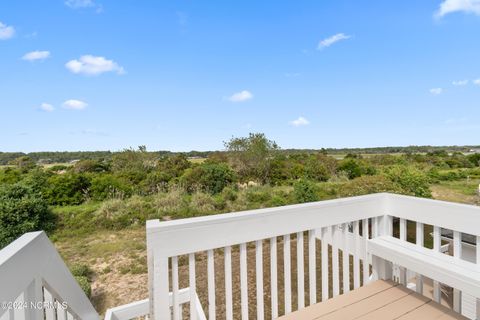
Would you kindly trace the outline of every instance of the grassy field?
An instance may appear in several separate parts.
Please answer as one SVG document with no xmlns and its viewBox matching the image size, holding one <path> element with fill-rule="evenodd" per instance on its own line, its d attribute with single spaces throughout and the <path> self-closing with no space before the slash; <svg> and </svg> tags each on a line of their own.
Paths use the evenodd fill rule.
<svg viewBox="0 0 480 320">
<path fill-rule="evenodd" d="M 145 226 L 138 226 L 116 231 L 82 232 L 80 225 L 79 232 L 75 234 L 58 232 L 53 235 L 56 245 L 64 259 L 70 265 L 79 263 L 89 265 L 93 271 L 92 282 L 92 300 L 98 311 L 104 313 L 107 308 L 146 298 L 148 294 L 147 282 Z M 476 193 L 480 179 L 465 179 L 463 180 L 442 182 L 431 186 L 433 197 L 436 199 L 480 205 L 480 198 Z M 59 208 L 63 212 L 68 212 L 81 215 L 83 211 L 94 210 L 100 205 L 92 203 L 79 206 Z M 408 225 L 408 237 L 409 241 L 415 242 L 415 224 L 411 221 Z M 425 226 L 425 246 L 431 246 L 430 232 L 431 226 Z M 199 275 L 206 262 L 205 257 L 201 254 L 197 256 Z M 254 248 L 249 248 L 249 270 L 254 269 Z M 197 285 L 203 296 L 206 286 L 206 279 L 200 277 Z M 218 259 L 216 268 L 222 270 L 223 257 L 220 250 L 215 254 Z M 184 262 L 180 267 L 181 276 L 186 277 L 188 266 Z M 250 286 L 250 293 L 254 295 L 254 281 Z M 234 285 L 234 295 L 239 293 L 239 287 Z M 221 295 L 217 297 L 219 306 L 222 306 Z M 223 286 L 219 275 L 218 284 L 219 288 Z M 234 263 L 238 258 L 234 251 Z M 268 257 L 267 250 L 264 257 Z M 182 283 L 185 287 L 188 283 Z"/>
</svg>

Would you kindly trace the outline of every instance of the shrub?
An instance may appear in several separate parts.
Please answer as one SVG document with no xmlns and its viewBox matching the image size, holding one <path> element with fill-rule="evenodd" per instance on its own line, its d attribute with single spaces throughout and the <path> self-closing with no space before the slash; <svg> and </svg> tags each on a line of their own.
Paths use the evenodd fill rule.
<svg viewBox="0 0 480 320">
<path fill-rule="evenodd" d="M 318 189 L 317 185 L 313 182 L 308 180 L 302 179 L 301 179 L 295 183 L 293 187 L 294 187 L 294 192 L 295 200 L 299 203 L 318 201 L 319 199 L 318 195 L 317 193 Z"/>
<path fill-rule="evenodd" d="M 342 187 L 338 189 L 339 193 L 338 195 L 342 197 L 351 196 L 355 196 L 369 194 L 373 193 L 386 192 L 401 193 L 402 189 L 390 180 L 382 176 L 363 176 L 345 183 Z"/>
<path fill-rule="evenodd" d="M 51 231 L 54 226 L 55 218 L 49 209 L 47 203 L 38 192 L 35 192 L 32 188 L 19 184 L 9 185 L 0 186 L 0 248 L 5 246 L 23 234 L 27 232 L 40 230 Z"/>
<path fill-rule="evenodd" d="M 83 202 L 90 186 L 90 181 L 84 174 L 66 173 L 68 174 L 54 175 L 48 179 L 48 187 L 45 191 L 45 196 L 51 205 L 77 205 Z"/>
<path fill-rule="evenodd" d="M 153 204 L 159 214 L 168 214 L 177 213 L 186 207 L 187 204 L 184 198 L 184 192 L 181 188 L 177 187 L 172 187 L 170 191 L 166 193 L 159 193 L 154 196 Z"/>
<path fill-rule="evenodd" d="M 405 193 L 413 195 L 420 197 L 431 197 L 431 192 L 429 188 L 429 179 L 426 174 L 414 167 L 410 166 L 402 166 L 398 165 L 390 167 L 386 171 L 386 175 L 389 179 L 400 187 L 403 191 Z"/>
<path fill-rule="evenodd" d="M 197 192 L 193 194 L 191 199 L 190 206 L 193 210 L 202 213 L 210 213 L 214 211 L 215 209 L 215 201 L 210 194 L 208 194 L 200 192 Z"/>
<path fill-rule="evenodd" d="M 359 162 L 354 159 L 350 158 L 349 158 L 342 161 L 338 168 L 338 171 L 342 171 L 346 173 L 349 179 L 353 179 L 361 176 L 363 172 L 362 173 L 362 168 L 359 163 Z"/>
<path fill-rule="evenodd" d="M 187 169 L 181 177 L 180 182 L 191 192 L 195 191 L 199 189 L 212 194 L 220 193 L 225 187 L 231 184 L 235 181 L 235 174 L 231 168 L 227 164 L 221 163 L 206 163 L 195 167 Z"/>
<path fill-rule="evenodd" d="M 89 196 L 94 200 L 100 201 L 104 200 L 108 198 L 124 198 L 131 195 L 132 191 L 132 187 L 127 184 L 127 182 L 122 179 L 111 174 L 99 174 L 92 177 L 89 189 Z"/>
<path fill-rule="evenodd" d="M 74 276 L 85 277 L 89 278 L 92 275 L 93 271 L 87 265 L 83 264 L 75 264 L 70 267 L 70 271 Z"/>
<path fill-rule="evenodd" d="M 91 296 L 91 286 L 90 282 L 88 278 L 84 276 L 75 276 L 76 281 L 77 281 L 81 288 L 84 292 L 89 299 Z"/>
<path fill-rule="evenodd" d="M 144 224 L 148 217 L 152 215 L 153 210 L 149 202 L 145 201 L 145 199 L 139 196 L 134 196 L 125 200 L 117 199 L 113 199 L 105 201 L 96 213 L 97 222 L 105 228 L 118 230 L 133 225 Z"/>
<path fill-rule="evenodd" d="M 307 161 L 305 165 L 305 175 L 307 179 L 310 179 L 316 181 L 327 181 L 330 177 L 329 173 L 324 165 L 315 157 L 310 157 Z"/>
</svg>

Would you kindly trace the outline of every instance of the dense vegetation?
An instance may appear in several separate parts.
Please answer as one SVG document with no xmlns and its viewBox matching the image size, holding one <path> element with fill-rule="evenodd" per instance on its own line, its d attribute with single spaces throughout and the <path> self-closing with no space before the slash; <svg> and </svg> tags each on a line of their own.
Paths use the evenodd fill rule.
<svg viewBox="0 0 480 320">
<path fill-rule="evenodd" d="M 378 192 L 392 192 L 431 198 L 430 184 L 437 182 L 480 177 L 480 154 L 467 154 L 438 149 L 425 153 L 380 154 L 365 156 L 358 153 L 350 153 L 339 159 L 322 152 L 285 152 L 262 134 L 251 134 L 243 138 L 233 138 L 225 144 L 225 152 L 210 152 L 205 158 L 192 160 L 185 154 L 177 154 L 149 152 L 143 147 L 112 153 L 76 153 L 72 155 L 54 153 L 48 157 L 64 162 L 73 156 L 81 160 L 69 165 L 44 165 L 35 158 L 22 154 L 8 161 L 9 165 L 0 168 L 0 248 L 27 231 L 42 229 L 49 231 L 56 230 L 55 235 L 64 233 L 79 234 L 98 229 L 120 229 L 143 224 L 147 219 L 158 218 L 163 220 L 281 205 Z"/>
</svg>

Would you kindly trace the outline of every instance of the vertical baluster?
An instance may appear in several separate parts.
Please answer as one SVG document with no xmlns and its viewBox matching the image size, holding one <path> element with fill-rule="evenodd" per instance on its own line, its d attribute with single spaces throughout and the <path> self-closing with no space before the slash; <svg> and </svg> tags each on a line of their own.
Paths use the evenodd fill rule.
<svg viewBox="0 0 480 320">
<path fill-rule="evenodd" d="M 298 305 L 298 309 L 301 309 L 305 307 L 305 303 L 304 276 L 304 239 L 303 232 L 298 232 L 297 235 L 297 289 Z"/>
<path fill-rule="evenodd" d="M 226 320 L 233 320 L 233 311 L 232 288 L 232 273 L 231 252 L 231 248 L 232 247 L 228 246 L 224 248 L 224 256 L 225 262 L 224 260 L 225 283 L 225 294 L 226 316 Z"/>
<path fill-rule="evenodd" d="M 433 250 L 440 252 L 441 248 L 441 231 L 440 227 L 436 226 L 434 226 L 433 233 Z M 441 301 L 441 291 L 440 284 L 439 282 L 434 280 L 433 283 L 433 297 L 435 302 L 440 303 Z"/>
<path fill-rule="evenodd" d="M 379 217 L 374 217 L 376 218 L 372 218 L 372 224 L 373 222 L 372 229 L 372 238 L 378 237 L 379 233 L 378 228 L 379 230 Z"/>
<path fill-rule="evenodd" d="M 354 279 L 354 289 L 356 289 L 360 287 L 360 270 L 359 249 L 359 245 L 358 245 L 360 241 L 359 228 L 359 222 L 358 220 L 353 222 L 354 242 L 353 258 L 354 264 L 353 262 L 354 272 L 353 271 Z"/>
<path fill-rule="evenodd" d="M 332 226 L 331 230 L 332 252 L 332 273 L 333 297 L 339 295 L 339 272 L 338 239 L 338 226 L 334 225 L 336 226 Z"/>
<path fill-rule="evenodd" d="M 195 259 L 195 255 L 196 254 L 193 253 L 189 254 L 189 279 L 190 301 L 190 319 L 197 319 L 196 300 L 196 280 Z"/>
<path fill-rule="evenodd" d="M 45 304 L 46 302 L 45 316 L 45 320 L 54 320 L 55 318 L 55 312 L 54 308 L 52 308 L 54 301 L 52 294 L 45 288 L 43 288 L 44 300 Z"/>
<path fill-rule="evenodd" d="M 421 247 L 425 246 L 424 245 L 424 227 L 423 223 L 417 222 L 416 223 L 416 244 Z M 423 279 L 421 274 L 416 274 L 416 292 L 420 294 L 423 294 Z"/>
<path fill-rule="evenodd" d="M 285 314 L 292 312 L 291 297 L 291 264 L 290 241 L 290 235 L 284 235 L 284 285 L 285 307 Z"/>
<path fill-rule="evenodd" d="M 316 238 L 315 229 L 313 229 L 308 232 L 308 237 L 309 237 L 308 241 L 309 255 L 309 304 L 312 305 L 316 303 Z"/>
<path fill-rule="evenodd" d="M 329 262 L 328 245 L 327 238 L 329 231 L 329 227 L 325 227 L 321 229 L 322 234 L 321 235 L 321 265 L 322 287 L 322 301 L 328 300 L 329 296 Z"/>
<path fill-rule="evenodd" d="M 263 249 L 262 240 L 258 240 L 256 243 L 256 286 L 257 308 L 257 319 L 261 320 L 264 319 L 264 308 L 263 285 Z"/>
<path fill-rule="evenodd" d="M 369 268 L 368 247 L 367 242 L 368 244 L 369 234 L 369 221 L 368 219 L 364 219 L 362 223 L 363 231 L 364 248 L 363 257 L 363 285 L 365 285 L 369 280 Z"/>
<path fill-rule="evenodd" d="M 178 293 L 179 289 L 178 267 L 178 258 L 179 257 L 176 256 L 172 257 L 172 299 L 173 315 L 173 319 L 175 320 L 179 320 L 180 318 L 180 310 L 179 297 Z"/>
<path fill-rule="evenodd" d="M 350 291 L 350 269 L 349 264 L 350 266 L 349 259 L 349 232 L 348 228 L 350 224 L 347 223 L 343 224 L 343 233 L 342 231 L 343 239 L 342 261 L 343 263 L 343 293 L 346 293 Z"/>
<path fill-rule="evenodd" d="M 208 250 L 207 255 L 207 262 L 208 284 L 208 299 L 209 307 L 208 306 L 209 313 L 209 319 L 215 319 L 216 317 L 216 312 L 215 289 L 215 281 L 214 258 L 214 251 L 212 250 Z"/>
<path fill-rule="evenodd" d="M 273 236 L 270 240 L 270 257 L 271 289 L 271 309 L 273 319 L 278 317 L 278 299 L 277 276 L 277 238 Z"/>
<path fill-rule="evenodd" d="M 476 261 L 477 267 L 480 267 L 480 236 L 476 236 Z M 480 300 L 478 297 L 476 300 L 476 313 L 477 319 L 480 319 Z"/>
<path fill-rule="evenodd" d="M 405 219 L 401 218 L 400 221 L 400 231 L 399 236 L 400 240 L 405 241 L 407 241 L 407 222 Z M 403 267 L 399 266 L 399 273 L 400 271 L 399 277 L 400 277 L 399 281 L 402 285 L 406 286 L 407 282 L 406 275 L 406 269 Z"/>
<path fill-rule="evenodd" d="M 248 289 L 247 266 L 247 246 L 245 242 L 240 245 L 240 273 L 241 295 L 241 316 L 242 320 L 248 320 Z"/>
<path fill-rule="evenodd" d="M 462 235 L 461 232 L 455 231 L 453 231 L 453 241 L 454 243 L 453 248 L 454 246 L 453 254 L 454 258 L 459 259 L 461 259 L 462 253 L 462 238 L 461 240 Z M 461 311 L 461 291 L 455 288 L 454 289 L 453 304 L 453 308 L 456 312 L 460 313 Z"/>
</svg>

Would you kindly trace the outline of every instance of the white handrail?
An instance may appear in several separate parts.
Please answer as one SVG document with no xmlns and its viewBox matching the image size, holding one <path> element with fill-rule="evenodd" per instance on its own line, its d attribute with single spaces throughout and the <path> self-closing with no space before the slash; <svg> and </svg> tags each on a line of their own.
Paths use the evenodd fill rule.
<svg viewBox="0 0 480 320">
<path fill-rule="evenodd" d="M 33 302 L 42 302 L 42 291 L 44 287 L 57 301 L 66 303 L 68 312 L 76 318 L 83 320 L 99 320 L 99 315 L 61 258 L 57 251 L 44 232 L 33 232 L 25 234 L 0 251 L 0 301 L 15 301 L 20 295 L 34 293 Z M 43 318 L 43 312 L 37 312 L 31 315 L 35 318 Z"/>
</svg>

